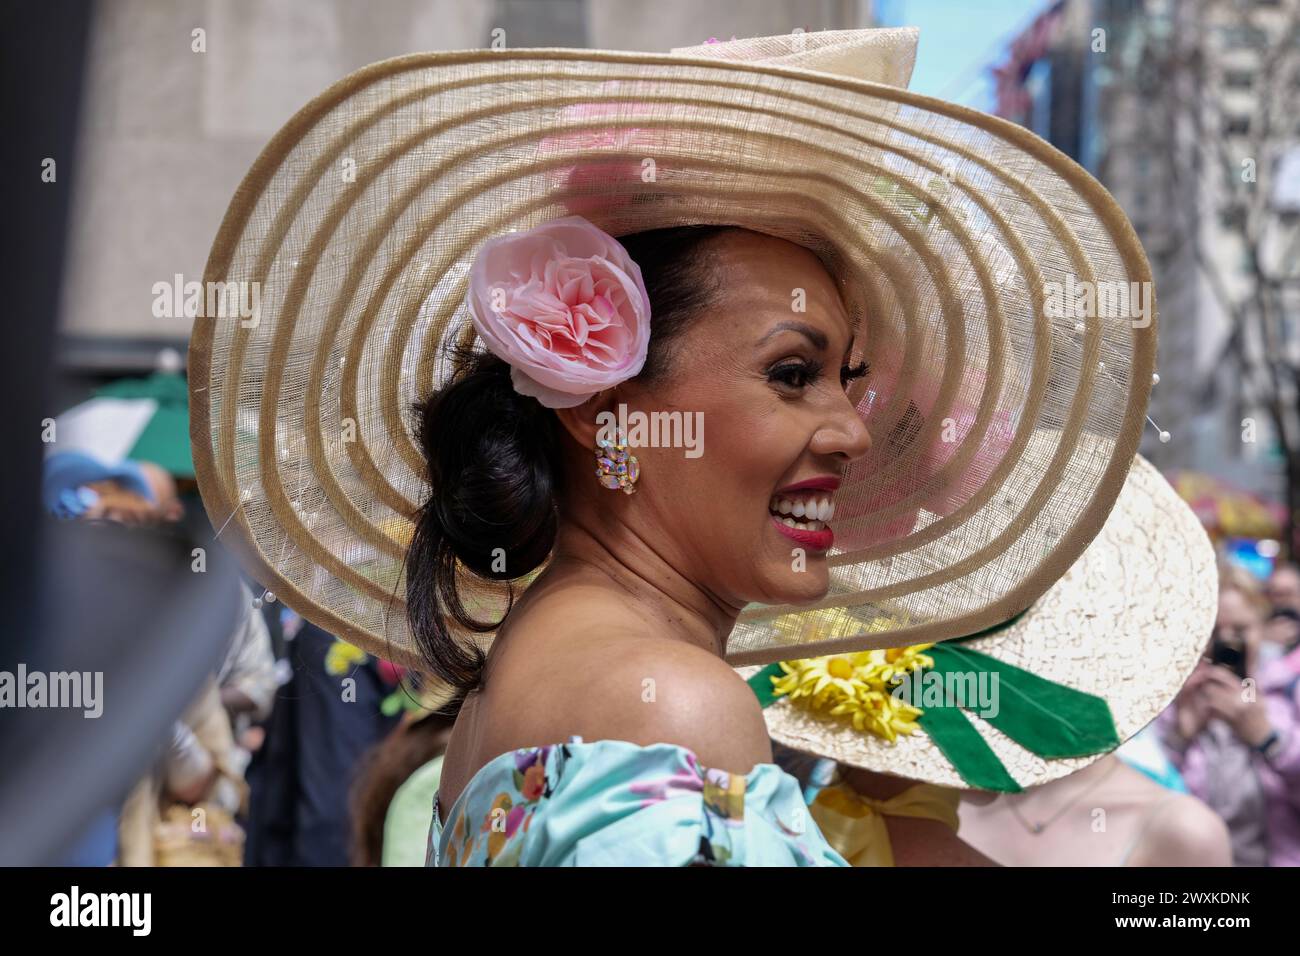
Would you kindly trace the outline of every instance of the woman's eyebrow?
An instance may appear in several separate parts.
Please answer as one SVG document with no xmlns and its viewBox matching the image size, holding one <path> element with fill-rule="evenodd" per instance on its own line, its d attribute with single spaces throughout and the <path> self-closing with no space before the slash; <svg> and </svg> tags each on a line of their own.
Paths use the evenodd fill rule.
<svg viewBox="0 0 1300 956">
<path fill-rule="evenodd" d="M 825 350 L 828 345 L 827 336 L 820 330 L 806 323 L 788 320 L 777 323 L 755 344 L 761 345 L 773 336 L 782 331 L 796 331 L 807 337 L 818 350 Z"/>
</svg>

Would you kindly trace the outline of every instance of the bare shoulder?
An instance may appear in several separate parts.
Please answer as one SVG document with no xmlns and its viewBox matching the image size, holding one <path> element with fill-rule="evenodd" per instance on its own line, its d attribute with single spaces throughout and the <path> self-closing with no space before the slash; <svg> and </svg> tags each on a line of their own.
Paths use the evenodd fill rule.
<svg viewBox="0 0 1300 956">
<path fill-rule="evenodd" d="M 670 635 L 654 634 L 605 595 L 593 595 L 575 611 L 575 602 L 537 606 L 512 629 L 490 672 L 488 696 L 491 701 L 493 737 L 521 739 L 521 743 L 507 743 L 501 750 L 563 740 L 574 733 L 589 741 L 612 739 L 640 744 L 670 743 L 692 750 L 703 765 L 746 774 L 755 764 L 771 762 L 772 754 L 763 713 L 752 690 L 728 664 L 714 654 Z"/>
<path fill-rule="evenodd" d="M 1228 830 L 1223 820 L 1195 796 L 1182 794 L 1165 799 L 1153 816 L 1129 862 L 1132 866 L 1231 866 L 1231 847 Z"/>
<path fill-rule="evenodd" d="M 677 744 L 693 751 L 703 765 L 746 774 L 757 764 L 772 762 L 772 753 L 765 720 L 755 694 L 733 668 L 708 651 L 672 638 L 649 637 L 624 646 L 606 645 L 601 653 L 609 678 L 592 698 L 594 709 L 584 716 L 594 724 L 609 727 L 601 735 L 645 744 L 661 742 Z"/>
</svg>

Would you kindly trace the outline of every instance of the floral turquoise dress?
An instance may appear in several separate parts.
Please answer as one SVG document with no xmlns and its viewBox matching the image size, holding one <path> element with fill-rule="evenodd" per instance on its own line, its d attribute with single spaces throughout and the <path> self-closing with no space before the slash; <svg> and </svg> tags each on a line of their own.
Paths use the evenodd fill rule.
<svg viewBox="0 0 1300 956">
<path fill-rule="evenodd" d="M 618 739 L 585 743 L 575 735 L 567 743 L 510 751 L 491 760 L 474 775 L 450 810 L 443 827 L 436 794 L 426 856 L 427 866 L 680 866 L 698 864 L 725 866 L 850 866 L 827 842 L 809 813 L 798 780 L 772 763 L 760 764 L 744 775 L 703 767 L 691 750 L 667 743 L 642 746 Z"/>
</svg>

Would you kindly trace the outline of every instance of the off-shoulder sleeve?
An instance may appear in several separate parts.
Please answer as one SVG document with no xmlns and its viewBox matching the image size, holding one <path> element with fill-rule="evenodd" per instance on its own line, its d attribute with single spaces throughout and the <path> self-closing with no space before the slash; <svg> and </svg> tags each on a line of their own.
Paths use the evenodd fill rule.
<svg viewBox="0 0 1300 956">
<path fill-rule="evenodd" d="M 641 746 L 624 741 L 604 740 L 588 743 L 576 742 L 501 755 L 482 769 L 448 815 L 445 831 L 439 826 L 436 861 L 445 865 L 602 866 L 849 866 L 825 840 L 809 812 L 797 780 L 773 764 L 760 764 L 744 776 L 701 766 L 692 751 L 669 743 Z"/>
</svg>

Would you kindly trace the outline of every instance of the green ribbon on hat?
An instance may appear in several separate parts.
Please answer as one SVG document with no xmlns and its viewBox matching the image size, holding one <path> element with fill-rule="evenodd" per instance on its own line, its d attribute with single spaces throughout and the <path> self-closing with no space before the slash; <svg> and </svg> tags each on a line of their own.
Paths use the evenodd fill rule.
<svg viewBox="0 0 1300 956">
<path fill-rule="evenodd" d="M 1103 698 L 1057 683 L 967 647 L 955 646 L 966 640 L 1008 627 L 1016 618 L 977 634 L 935 645 L 924 652 L 934 660 L 934 667 L 923 669 L 942 675 L 983 671 L 996 676 L 999 690 L 996 715 L 980 715 L 990 724 L 1030 752 L 1049 760 L 1110 752 L 1121 743 L 1109 706 Z M 950 682 L 943 680 L 944 706 L 924 708 L 917 722 L 970 787 L 1001 792 L 1019 792 L 1021 788 L 963 711 L 979 711 L 977 702 L 954 701 L 950 695 Z M 773 691 L 773 679 L 785 675 L 778 663 L 765 667 L 748 680 L 762 707 L 771 706 L 783 696 Z"/>
<path fill-rule="evenodd" d="M 773 684 L 774 680 L 784 676 L 784 672 L 778 663 L 774 663 L 763 668 L 746 681 L 758 698 L 761 707 L 765 708 L 781 699 L 784 695 L 778 694 L 774 691 Z"/>
</svg>

